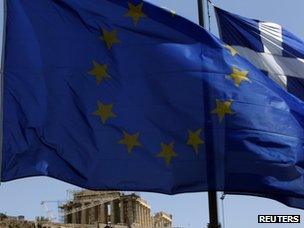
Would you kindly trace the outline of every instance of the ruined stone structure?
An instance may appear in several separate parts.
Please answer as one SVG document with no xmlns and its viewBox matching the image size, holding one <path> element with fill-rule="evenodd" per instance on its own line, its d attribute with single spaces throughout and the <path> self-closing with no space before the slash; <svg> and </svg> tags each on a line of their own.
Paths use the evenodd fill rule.
<svg viewBox="0 0 304 228">
<path fill-rule="evenodd" d="M 159 212 L 155 214 L 154 219 L 154 227 L 171 227 L 172 225 L 172 215 L 168 214 L 164 212 Z"/>
<path fill-rule="evenodd" d="M 147 202 L 145 201 L 139 196 L 135 194 L 129 194 L 127 195 L 120 192 L 113 192 L 115 191 L 108 192 L 83 190 L 74 194 L 74 199 L 61 206 L 64 216 L 64 222 L 67 224 L 81 224 L 85 225 L 96 224 L 107 224 L 113 227 L 127 227 L 150 228 L 172 228 L 172 216 L 164 212 L 155 213 L 155 217 L 151 215 L 151 209 Z"/>
<path fill-rule="evenodd" d="M 0 214 L 0 228 L 35 228 L 35 223 L 30 221 L 26 221 L 24 218 L 24 216 L 8 216 L 1 213 Z"/>
<path fill-rule="evenodd" d="M 0 228 L 172 228 L 172 215 L 163 212 L 159 212 L 154 215 L 151 214 L 151 206 L 137 194 L 124 194 L 120 192 L 110 191 L 106 192 L 98 191 L 91 191 L 85 190 L 74 193 L 73 199 L 63 204 L 60 208 L 64 217 L 64 223 L 57 223 L 53 222 L 48 218 L 40 217 L 36 217 L 36 221 L 26 221 L 24 216 L 9 216 L 0 213 Z"/>
</svg>

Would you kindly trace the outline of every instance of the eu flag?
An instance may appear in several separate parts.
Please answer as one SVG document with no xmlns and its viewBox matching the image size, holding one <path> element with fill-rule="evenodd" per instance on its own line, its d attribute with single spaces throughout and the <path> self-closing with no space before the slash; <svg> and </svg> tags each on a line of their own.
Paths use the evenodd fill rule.
<svg viewBox="0 0 304 228">
<path fill-rule="evenodd" d="M 302 102 L 282 89 L 247 61 L 240 57 L 231 47 L 226 45 L 199 26 L 179 16 L 142 1 L 131 0 L 9 0 L 7 12 L 4 87 L 3 96 L 4 100 L 2 182 L 24 177 L 41 175 L 53 177 L 88 189 L 150 191 L 170 194 L 211 190 L 247 191 L 303 198 L 304 194 L 303 173 L 304 107 Z"/>
</svg>

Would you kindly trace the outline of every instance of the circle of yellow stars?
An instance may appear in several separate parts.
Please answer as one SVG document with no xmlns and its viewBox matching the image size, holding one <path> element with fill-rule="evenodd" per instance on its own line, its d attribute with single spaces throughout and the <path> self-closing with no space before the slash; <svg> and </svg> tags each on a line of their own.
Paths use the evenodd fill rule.
<svg viewBox="0 0 304 228">
<path fill-rule="evenodd" d="M 140 140 L 140 131 L 133 134 L 123 130 L 123 136 L 117 143 L 125 147 L 127 152 L 130 154 L 137 148 L 143 146 Z M 114 103 L 104 103 L 99 100 L 97 103 L 97 109 L 92 113 L 99 118 L 102 124 L 106 124 L 109 120 L 117 117 L 113 110 L 114 106 Z M 108 72 L 108 65 L 104 63 L 100 63 L 94 60 L 92 68 L 89 70 L 88 74 L 95 77 L 96 83 L 98 85 L 102 84 L 104 81 L 112 79 Z M 211 113 L 217 115 L 221 123 L 224 120 L 226 116 L 234 114 L 232 109 L 233 101 L 232 99 L 224 100 L 216 99 L 216 105 L 215 109 L 211 111 Z M 195 130 L 188 130 L 188 136 L 185 144 L 192 148 L 193 152 L 198 155 L 204 143 L 202 136 L 202 129 Z M 121 43 L 116 29 L 110 30 L 103 28 L 101 31 L 101 36 L 98 38 L 103 41 L 108 51 L 112 50 L 113 46 Z M 167 144 L 161 141 L 160 147 L 161 149 L 157 156 L 163 159 L 166 165 L 169 166 L 174 158 L 178 156 L 178 155 L 174 148 L 174 142 Z M 136 5 L 128 2 L 128 12 L 123 16 L 132 18 L 134 26 L 137 26 L 141 19 L 147 17 L 143 12 L 143 2 Z M 228 76 L 233 81 L 235 86 L 239 88 L 243 82 L 251 82 L 248 77 L 249 71 L 241 70 L 234 66 L 232 68 L 232 73 Z M 234 48 L 228 45 L 223 46 L 232 56 L 236 56 L 238 53 Z M 171 11 L 172 15 L 174 16 L 176 12 Z"/>
</svg>

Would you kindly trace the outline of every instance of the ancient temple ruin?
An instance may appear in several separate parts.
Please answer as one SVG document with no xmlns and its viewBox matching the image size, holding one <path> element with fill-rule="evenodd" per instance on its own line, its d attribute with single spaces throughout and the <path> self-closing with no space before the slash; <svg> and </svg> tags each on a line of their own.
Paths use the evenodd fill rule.
<svg viewBox="0 0 304 228">
<path fill-rule="evenodd" d="M 150 228 L 172 228 L 172 215 L 164 212 L 159 212 L 154 215 L 151 212 L 151 206 L 137 194 L 125 194 L 121 192 L 109 191 L 108 192 L 83 190 L 75 193 L 72 200 L 61 206 L 62 213 L 64 216 L 64 224 L 81 224 L 85 225 L 98 224 L 105 224 L 109 227 L 127 227 Z"/>
</svg>

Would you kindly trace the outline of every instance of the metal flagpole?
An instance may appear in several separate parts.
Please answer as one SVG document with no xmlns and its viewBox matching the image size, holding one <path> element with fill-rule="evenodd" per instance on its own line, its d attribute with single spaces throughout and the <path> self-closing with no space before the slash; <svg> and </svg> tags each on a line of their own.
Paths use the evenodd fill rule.
<svg viewBox="0 0 304 228">
<path fill-rule="evenodd" d="M 218 217 L 217 192 L 215 191 L 210 191 L 208 192 L 209 210 L 209 221 L 208 228 L 219 228 L 221 227 L 219 223 Z"/>
<path fill-rule="evenodd" d="M 204 4 L 205 0 L 197 0 L 198 8 L 199 26 L 200 24 L 203 27 L 205 27 L 204 12 L 205 11 L 204 8 Z"/>
<path fill-rule="evenodd" d="M 1 1 L 3 2 L 3 20 L 2 39 L 2 49 L 1 60 L 0 79 L 0 184 L 1 186 L 2 171 L 2 167 L 3 145 L 3 90 L 4 70 L 4 65 L 5 51 L 6 35 L 6 31 L 7 11 L 7 4 L 6 0 Z"/>
<path fill-rule="evenodd" d="M 221 227 L 219 223 L 218 214 L 217 196 L 217 192 L 215 191 L 208 191 L 209 212 L 209 221 L 208 228 L 219 228 Z M 204 7 L 205 5 L 205 0 L 197 0 L 198 7 L 199 23 L 202 27 L 205 27 L 204 13 L 205 9 Z"/>
</svg>

